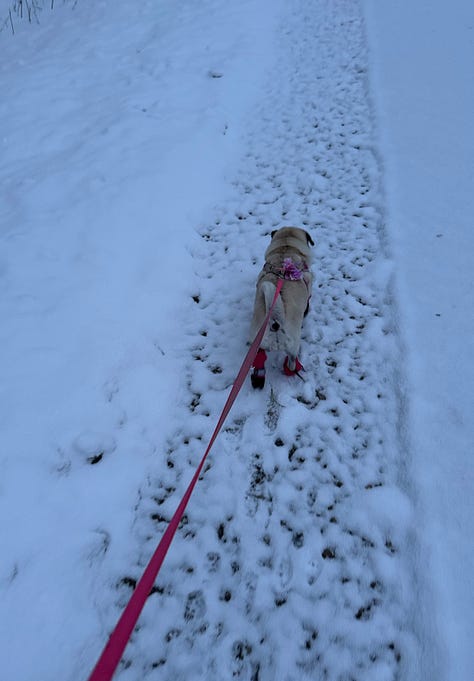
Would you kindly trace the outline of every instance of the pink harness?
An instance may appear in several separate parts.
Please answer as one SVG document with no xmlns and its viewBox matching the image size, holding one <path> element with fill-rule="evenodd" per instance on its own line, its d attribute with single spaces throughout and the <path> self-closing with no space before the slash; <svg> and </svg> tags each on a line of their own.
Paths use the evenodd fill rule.
<svg viewBox="0 0 474 681">
<path fill-rule="evenodd" d="M 304 271 L 308 271 L 308 266 L 304 263 L 300 266 L 294 262 L 291 258 L 285 258 L 283 262 L 282 270 L 282 274 L 283 278 L 292 281 L 298 281 L 302 279 Z"/>
<path fill-rule="evenodd" d="M 290 257 L 284 259 L 281 267 L 277 267 L 267 262 L 264 265 L 263 270 L 276 276 L 280 279 L 291 281 L 303 281 L 308 291 L 308 303 L 311 298 L 311 291 L 308 282 L 304 276 L 305 273 L 309 271 L 307 264 L 303 261 L 296 263 Z"/>
<path fill-rule="evenodd" d="M 285 258 L 281 267 L 276 267 L 271 264 L 266 262 L 264 266 L 264 271 L 273 274 L 281 279 L 292 281 L 300 281 L 303 277 L 305 272 L 309 269 L 305 262 L 296 263 L 290 258 Z"/>
</svg>

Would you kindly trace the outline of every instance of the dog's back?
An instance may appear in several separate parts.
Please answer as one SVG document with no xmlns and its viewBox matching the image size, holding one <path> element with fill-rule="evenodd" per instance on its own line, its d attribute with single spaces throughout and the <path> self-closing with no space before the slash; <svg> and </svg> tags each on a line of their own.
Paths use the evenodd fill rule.
<svg viewBox="0 0 474 681">
<path fill-rule="evenodd" d="M 309 300 L 312 282 L 312 275 L 309 268 L 311 261 L 310 243 L 313 243 L 311 237 L 305 230 L 294 227 L 285 227 L 272 233 L 272 240 L 265 253 L 265 265 L 258 278 L 254 310 L 250 336 L 252 341 L 257 333 L 272 303 L 279 277 L 285 278 L 284 263 L 290 259 L 300 276 L 296 279 L 285 281 L 261 345 L 263 350 L 286 350 L 291 356 L 296 355 L 299 349 L 302 322 Z"/>
</svg>

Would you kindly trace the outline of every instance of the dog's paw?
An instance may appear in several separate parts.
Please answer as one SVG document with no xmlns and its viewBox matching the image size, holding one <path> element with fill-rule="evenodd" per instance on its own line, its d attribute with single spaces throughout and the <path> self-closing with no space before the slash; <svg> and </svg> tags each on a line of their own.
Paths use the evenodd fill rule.
<svg viewBox="0 0 474 681">
<path fill-rule="evenodd" d="M 254 369 L 251 375 L 251 384 L 254 389 L 263 389 L 265 382 L 265 369 Z"/>
<path fill-rule="evenodd" d="M 292 376 L 297 375 L 299 371 L 304 370 L 303 366 L 299 361 L 297 357 L 295 359 L 295 365 L 294 369 L 291 369 L 289 365 L 289 359 L 287 355 L 284 360 L 283 371 L 286 376 Z"/>
</svg>

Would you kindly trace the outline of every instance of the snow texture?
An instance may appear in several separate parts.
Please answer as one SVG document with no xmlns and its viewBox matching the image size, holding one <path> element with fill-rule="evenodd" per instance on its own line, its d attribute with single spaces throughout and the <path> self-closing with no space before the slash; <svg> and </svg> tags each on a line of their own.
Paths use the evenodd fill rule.
<svg viewBox="0 0 474 681">
<path fill-rule="evenodd" d="M 265 390 L 253 391 L 248 379 L 213 449 L 115 677 L 119 681 L 219 680 L 264 681 L 439 681 L 450 678 L 442 627 L 431 626 L 438 606 L 429 600 L 440 584 L 427 574 L 419 525 L 429 527 L 419 503 L 406 393 L 408 382 L 396 257 L 389 230 L 383 156 L 377 133 L 364 5 L 353 0 L 159 1 L 124 2 L 57 3 L 53 12 L 43 7 L 40 24 L 17 20 L 13 36 L 8 21 L 0 35 L 2 96 L 0 278 L 1 357 L 0 416 L 0 501 L 1 529 L 0 586 L 2 678 L 18 681 L 86 680 L 202 457 L 245 353 L 256 281 L 271 231 L 287 224 L 303 227 L 313 236 L 313 294 L 301 337 L 304 380 L 283 376 L 281 354 L 269 353 Z M 8 14 L 9 2 L 0 3 L 0 19 Z"/>
<path fill-rule="evenodd" d="M 208 651 L 191 665 L 196 678 L 234 677 L 259 679 L 344 678 L 356 674 L 365 679 L 396 678 L 410 662 L 413 637 L 407 622 L 410 601 L 407 545 L 411 503 L 397 485 L 400 451 L 396 430 L 397 411 L 391 388 L 397 353 L 393 332 L 390 286 L 391 267 L 384 252 L 382 199 L 367 91 L 365 40 L 358 8 L 349 3 L 334 9 L 330 3 L 312 14 L 301 5 L 286 19 L 265 99 L 258 106 L 244 144 L 244 161 L 232 181 L 235 190 L 200 229 L 203 245 L 193 252 L 197 266 L 196 312 L 186 314 L 188 404 L 167 444 L 166 467 L 152 476 L 138 506 L 137 550 L 149 556 L 157 533 L 161 534 L 197 463 L 209 426 L 217 420 L 224 393 L 235 375 L 245 339 L 253 290 L 262 259 L 249 262 L 249 242 L 255 244 L 251 252 L 263 254 L 271 230 L 287 223 L 310 228 L 317 244 L 313 305 L 303 336 L 305 383 L 281 376 L 281 356 L 270 371 L 266 400 L 247 386 L 213 455 L 183 523 L 172 554 L 126 656 L 123 678 L 138 678 L 161 666 L 160 678 L 187 677 L 190 660 L 177 651 Z M 123 598 L 140 573 L 141 560 L 135 570 L 117 578 Z"/>
</svg>

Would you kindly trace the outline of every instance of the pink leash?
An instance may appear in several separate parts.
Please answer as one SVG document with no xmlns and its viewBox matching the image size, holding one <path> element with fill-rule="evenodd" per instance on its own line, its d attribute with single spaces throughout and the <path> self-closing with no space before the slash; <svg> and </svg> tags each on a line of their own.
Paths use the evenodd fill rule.
<svg viewBox="0 0 474 681">
<path fill-rule="evenodd" d="M 273 301 L 259 331 L 245 357 L 203 457 L 184 495 L 134 591 L 125 609 L 119 619 L 88 681 L 110 681 L 113 676 L 161 567 L 190 498 L 212 446 L 235 400 L 252 365 L 264 335 L 271 314 L 284 282 L 280 278 L 277 283 Z"/>
</svg>

